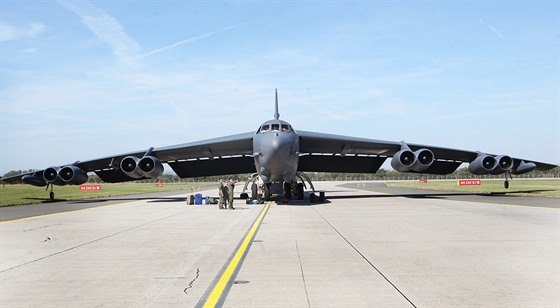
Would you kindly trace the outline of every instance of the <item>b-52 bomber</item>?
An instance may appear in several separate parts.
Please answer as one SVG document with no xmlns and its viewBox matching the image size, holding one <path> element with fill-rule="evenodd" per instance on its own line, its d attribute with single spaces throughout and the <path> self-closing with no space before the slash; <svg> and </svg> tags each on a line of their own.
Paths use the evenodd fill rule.
<svg viewBox="0 0 560 308">
<path fill-rule="evenodd" d="M 302 199 L 306 180 L 314 188 L 304 172 L 374 173 L 391 157 L 391 165 L 396 171 L 429 174 L 451 174 L 463 163 L 469 163 L 468 170 L 475 175 L 505 174 L 504 186 L 508 188 L 508 178 L 535 170 L 550 170 L 557 165 L 500 155 L 401 142 L 396 142 L 336 135 L 298 130 L 294 129 L 289 123 L 281 120 L 278 111 L 278 95 L 276 91 L 274 119 L 264 122 L 256 131 L 176 145 L 133 152 L 57 166 L 52 166 L 42 170 L 2 179 L 6 183 L 22 183 L 51 188 L 50 198 L 54 199 L 53 185 L 82 185 L 88 180 L 88 173 L 95 172 L 104 182 L 115 183 L 161 177 L 164 170 L 163 163 L 168 164 L 180 178 L 185 178 L 247 173 L 252 175 L 251 195 L 257 199 L 257 182 L 262 184 L 264 199 L 269 200 L 273 194 L 283 194 L 290 199 L 293 194 L 298 198 Z M 245 197 L 247 188 L 248 181 L 243 191 Z"/>
</svg>

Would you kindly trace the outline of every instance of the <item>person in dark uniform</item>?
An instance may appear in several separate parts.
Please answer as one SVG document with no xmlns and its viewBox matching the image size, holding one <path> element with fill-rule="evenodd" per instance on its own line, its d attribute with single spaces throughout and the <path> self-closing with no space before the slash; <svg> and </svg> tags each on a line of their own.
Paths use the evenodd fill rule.
<svg viewBox="0 0 560 308">
<path fill-rule="evenodd" d="M 235 185 L 235 183 L 233 179 L 231 178 L 230 177 L 227 184 L 228 192 L 228 208 L 231 209 L 235 209 L 233 206 L 234 193 L 233 193 Z"/>
<path fill-rule="evenodd" d="M 224 197 L 224 193 L 223 195 L 225 185 L 224 184 L 224 179 L 219 179 L 218 186 L 219 196 L 219 200 L 218 205 L 219 209 L 225 209 Z"/>
<path fill-rule="evenodd" d="M 228 184 L 226 180 L 222 180 L 222 188 L 221 188 L 223 199 L 223 209 L 229 208 L 228 207 L 229 195 L 228 188 Z"/>
</svg>

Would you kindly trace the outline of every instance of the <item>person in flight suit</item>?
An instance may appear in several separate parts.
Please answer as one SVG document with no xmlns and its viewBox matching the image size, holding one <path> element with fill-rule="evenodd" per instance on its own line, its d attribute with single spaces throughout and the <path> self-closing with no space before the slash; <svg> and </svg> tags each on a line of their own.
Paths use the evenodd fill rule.
<svg viewBox="0 0 560 308">
<path fill-rule="evenodd" d="M 221 190 L 223 198 L 223 206 L 222 208 L 224 209 L 228 208 L 229 195 L 228 188 L 227 184 L 228 186 L 227 180 L 222 180 L 222 185 Z"/>
<path fill-rule="evenodd" d="M 223 195 L 225 185 L 224 184 L 224 179 L 219 179 L 218 186 L 219 196 L 219 200 L 218 205 L 219 209 L 224 209 L 226 208 L 224 202 L 224 193 Z"/>
<path fill-rule="evenodd" d="M 235 209 L 233 206 L 233 201 L 234 197 L 233 190 L 234 192 L 235 183 L 233 179 L 231 178 L 230 177 L 227 183 L 228 193 L 228 208 L 231 209 Z"/>
</svg>

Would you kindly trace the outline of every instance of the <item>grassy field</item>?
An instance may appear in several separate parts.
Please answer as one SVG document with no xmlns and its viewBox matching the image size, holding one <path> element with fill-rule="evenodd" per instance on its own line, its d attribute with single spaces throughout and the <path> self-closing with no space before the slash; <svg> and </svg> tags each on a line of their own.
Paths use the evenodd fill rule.
<svg viewBox="0 0 560 308">
<path fill-rule="evenodd" d="M 456 181 L 452 180 L 448 181 L 433 180 L 421 185 L 418 181 L 398 181 L 386 182 L 387 186 L 450 191 L 472 192 L 479 193 L 505 193 L 516 195 L 547 197 L 560 197 L 560 179 L 556 180 L 547 180 L 533 179 L 529 180 L 519 179 L 510 180 L 510 189 L 503 189 L 503 180 L 482 180 L 481 186 L 458 186 Z M 162 187 L 157 187 L 152 183 L 120 183 L 118 184 L 101 184 L 101 190 L 95 191 L 80 191 L 78 186 L 55 186 L 55 196 L 57 200 L 75 200 L 93 198 L 117 196 L 144 193 L 167 191 L 196 189 L 205 186 L 212 185 L 212 183 L 188 183 L 166 184 Z M 0 187 L 0 206 L 9 206 L 36 203 L 49 202 L 49 192 L 44 188 L 27 185 L 7 185 L 4 187 Z"/>
<path fill-rule="evenodd" d="M 196 189 L 205 186 L 211 185 L 211 183 L 183 183 L 171 184 L 165 183 L 163 187 L 158 187 L 153 183 L 131 183 L 105 184 L 101 184 L 101 190 L 93 191 L 80 191 L 78 186 L 55 186 L 54 191 L 56 200 L 76 200 L 93 198 L 117 196 L 144 193 L 167 191 Z M 7 206 L 47 202 L 49 201 L 49 192 L 44 188 L 27 185 L 5 185 L 4 187 L 0 186 L 0 206 Z"/>
<path fill-rule="evenodd" d="M 450 191 L 472 192 L 479 193 L 505 193 L 515 195 L 547 197 L 560 197 L 560 179 L 555 180 L 541 179 L 516 179 L 510 180 L 509 190 L 503 187 L 503 180 L 489 180 L 483 179 L 480 186 L 458 186 L 457 180 L 443 181 L 435 180 L 422 184 L 417 181 L 401 181 L 387 182 L 387 186 L 423 189 Z"/>
</svg>

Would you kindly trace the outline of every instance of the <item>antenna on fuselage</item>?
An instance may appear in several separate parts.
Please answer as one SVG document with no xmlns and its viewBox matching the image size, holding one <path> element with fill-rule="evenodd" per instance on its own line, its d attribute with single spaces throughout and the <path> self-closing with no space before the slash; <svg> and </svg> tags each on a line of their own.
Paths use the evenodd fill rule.
<svg viewBox="0 0 560 308">
<path fill-rule="evenodd" d="M 278 120 L 280 115 L 279 116 L 278 109 L 278 98 L 277 89 L 275 89 L 275 111 L 274 118 Z"/>
</svg>

